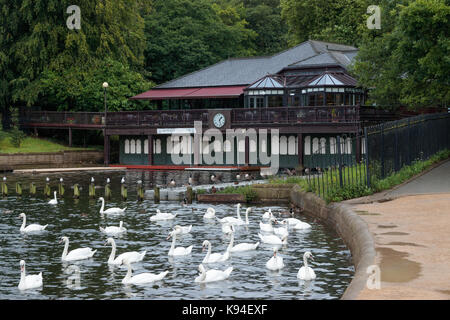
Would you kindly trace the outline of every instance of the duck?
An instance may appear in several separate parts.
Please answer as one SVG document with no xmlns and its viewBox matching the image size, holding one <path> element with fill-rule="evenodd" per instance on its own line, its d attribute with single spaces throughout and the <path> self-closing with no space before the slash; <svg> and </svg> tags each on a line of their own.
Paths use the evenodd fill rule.
<svg viewBox="0 0 450 320">
<path fill-rule="evenodd" d="M 125 259 L 130 263 L 132 263 L 139 262 L 143 260 L 146 254 L 146 251 L 143 251 L 140 253 L 136 251 L 132 251 L 123 253 L 116 257 L 115 258 L 116 250 L 116 244 L 114 239 L 112 238 L 108 238 L 104 245 L 107 246 L 105 245 L 111 244 L 112 248 L 112 250 L 108 260 L 108 264 L 117 265 L 121 265 Z"/>
<path fill-rule="evenodd" d="M 190 233 L 191 229 L 192 229 L 192 225 L 187 226 L 183 226 L 177 225 L 173 228 L 178 229 L 179 229 L 182 231 L 178 234 L 186 234 Z"/>
<path fill-rule="evenodd" d="M 284 227 L 274 228 L 273 229 L 274 234 L 281 237 L 287 236 L 286 237 L 289 235 L 288 228 L 288 224 L 284 224 Z M 276 219 L 275 221 L 277 224 L 281 224 Z"/>
<path fill-rule="evenodd" d="M 279 256 L 277 253 L 277 248 L 274 248 L 273 251 L 274 252 L 272 257 L 266 263 L 266 268 L 268 268 L 270 270 L 276 271 L 281 269 L 285 266 L 283 261 L 283 257 Z"/>
<path fill-rule="evenodd" d="M 120 227 L 114 226 L 109 226 L 104 228 L 100 227 L 99 228 L 100 231 L 106 234 L 113 235 L 117 235 L 125 232 L 128 230 L 124 227 L 123 226 L 123 221 L 120 221 L 119 226 Z"/>
<path fill-rule="evenodd" d="M 186 248 L 184 247 L 175 247 L 176 237 L 182 231 L 179 229 L 174 229 L 173 231 L 169 233 L 169 235 L 167 238 L 168 241 L 172 236 L 173 238 L 172 242 L 168 255 L 171 256 L 183 256 L 188 255 L 192 252 L 193 245 L 190 246 Z"/>
<path fill-rule="evenodd" d="M 210 282 L 221 281 L 227 279 L 230 275 L 234 267 L 230 267 L 223 271 L 221 270 L 211 269 L 207 271 L 206 271 L 204 266 L 201 263 L 198 268 L 199 272 L 200 270 L 200 275 L 196 277 L 194 281 L 198 283 L 205 283 Z"/>
<path fill-rule="evenodd" d="M 260 221 L 260 230 L 266 232 L 273 232 L 274 228 L 273 230 L 272 221 L 276 220 L 273 218 L 271 219 L 269 219 L 269 223 L 267 223 L 267 224 Z"/>
<path fill-rule="evenodd" d="M 39 288 L 43 286 L 43 281 L 42 272 L 36 275 L 26 275 L 25 262 L 26 261 L 22 260 L 20 262 L 21 275 L 20 280 L 18 287 L 20 291 L 24 290 L 33 289 Z"/>
<path fill-rule="evenodd" d="M 254 243 L 240 243 L 234 246 L 233 247 L 234 241 L 234 228 L 235 227 L 231 226 L 232 231 L 231 234 L 231 238 L 227 251 L 232 252 L 242 252 L 247 251 L 256 250 L 260 243 L 259 242 L 252 244 Z"/>
<path fill-rule="evenodd" d="M 45 229 L 48 225 L 48 224 L 43 226 L 38 224 L 31 224 L 26 227 L 25 228 L 26 222 L 26 215 L 25 213 L 21 213 L 18 217 L 24 219 L 20 228 L 20 232 L 26 233 L 33 232 L 37 232 L 45 230 Z"/>
<path fill-rule="evenodd" d="M 286 236 L 280 239 L 279 237 L 273 234 L 269 235 L 264 235 L 258 234 L 262 242 L 264 243 L 276 245 L 283 245 L 287 243 L 287 238 Z"/>
<path fill-rule="evenodd" d="M 64 235 L 61 239 L 60 243 L 65 242 L 65 245 L 62 256 L 61 260 L 67 262 L 71 261 L 82 260 L 90 258 L 97 252 L 97 250 L 93 250 L 89 247 L 85 248 L 81 248 L 75 249 L 69 252 L 68 253 L 69 242 L 69 238 L 65 236 Z"/>
<path fill-rule="evenodd" d="M 211 245 L 210 241 L 206 240 L 205 240 L 202 245 L 202 251 L 205 251 L 206 247 L 208 247 L 208 249 L 207 253 L 202 262 L 203 263 L 213 263 L 226 261 L 230 257 L 230 253 L 228 249 L 228 247 L 224 254 L 218 253 L 211 253 Z"/>
<path fill-rule="evenodd" d="M 216 212 L 214 208 L 210 207 L 208 207 L 205 214 L 204 214 L 203 218 L 206 219 L 213 219 L 215 218 L 215 214 Z"/>
<path fill-rule="evenodd" d="M 176 214 L 168 213 L 164 213 L 157 209 L 156 211 L 157 213 L 149 218 L 151 219 L 149 220 L 154 221 L 169 220 L 173 219 L 178 215 Z"/>
<path fill-rule="evenodd" d="M 308 251 L 304 253 L 303 258 L 304 266 L 302 266 L 299 270 L 297 274 L 297 278 L 303 280 L 310 281 L 308 280 L 313 280 L 316 278 L 316 274 L 312 268 L 308 266 L 308 262 L 307 259 L 310 258 L 314 260 L 312 253 Z"/>
<path fill-rule="evenodd" d="M 126 259 L 124 259 L 123 262 L 127 267 L 127 272 L 126 276 L 122 279 L 122 283 L 125 284 L 135 284 L 133 285 L 145 284 L 153 282 L 162 280 L 168 273 L 169 271 L 165 271 L 158 274 L 148 273 L 141 273 L 134 276 L 132 274 L 132 268 L 130 262 Z"/>
<path fill-rule="evenodd" d="M 269 219 L 274 218 L 273 214 L 271 210 L 271 208 L 269 208 L 268 211 L 267 211 L 263 214 L 262 219 L 268 220 Z"/>
<path fill-rule="evenodd" d="M 58 193 L 55 191 L 54 192 L 54 199 L 50 199 L 52 200 L 48 201 L 48 204 L 55 205 L 58 203 L 56 194 Z"/>
<path fill-rule="evenodd" d="M 102 204 L 100 211 L 101 214 L 120 214 L 124 213 L 127 208 L 128 207 L 126 207 L 122 209 L 117 207 L 106 209 L 108 210 L 104 210 L 105 201 L 103 197 L 100 197 L 99 200 L 100 202 L 101 200 Z"/>
</svg>

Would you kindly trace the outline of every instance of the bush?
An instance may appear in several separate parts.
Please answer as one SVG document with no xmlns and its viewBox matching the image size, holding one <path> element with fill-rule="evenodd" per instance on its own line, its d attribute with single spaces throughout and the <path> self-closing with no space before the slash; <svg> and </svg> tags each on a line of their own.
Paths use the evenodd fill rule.
<svg viewBox="0 0 450 320">
<path fill-rule="evenodd" d="M 22 131 L 15 127 L 9 132 L 9 133 L 12 146 L 19 148 L 26 137 L 26 134 Z"/>
<path fill-rule="evenodd" d="M 364 184 L 355 184 L 353 185 L 346 185 L 342 187 L 338 187 L 329 191 L 324 199 L 328 202 L 326 203 L 333 202 L 339 202 L 345 200 L 356 198 L 369 195 L 374 192 Z"/>
<path fill-rule="evenodd" d="M 246 186 L 236 187 L 230 186 L 225 188 L 222 190 L 220 190 L 216 193 L 225 194 L 241 194 L 245 196 L 246 202 L 253 202 L 257 200 L 258 199 L 258 195 L 256 191 L 251 187 L 253 186 Z"/>
</svg>

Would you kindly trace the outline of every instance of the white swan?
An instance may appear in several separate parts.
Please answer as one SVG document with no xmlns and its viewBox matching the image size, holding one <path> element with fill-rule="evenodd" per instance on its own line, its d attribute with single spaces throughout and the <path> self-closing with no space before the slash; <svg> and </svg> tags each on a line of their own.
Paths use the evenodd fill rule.
<svg viewBox="0 0 450 320">
<path fill-rule="evenodd" d="M 269 223 L 266 224 L 260 221 L 260 227 L 261 231 L 268 232 L 273 232 L 274 230 L 272 225 L 272 221 L 276 220 L 274 219 L 269 219 Z"/>
<path fill-rule="evenodd" d="M 170 256 L 181 256 L 188 255 L 191 253 L 193 246 L 193 245 L 190 246 L 186 248 L 184 247 L 175 247 L 176 237 L 177 235 L 181 233 L 180 229 L 175 229 L 171 232 L 170 232 L 168 238 L 167 236 L 167 240 L 171 238 L 169 237 L 173 237 L 172 243 L 168 254 Z"/>
<path fill-rule="evenodd" d="M 151 219 L 149 220 L 154 221 L 169 220 L 174 219 L 177 215 L 178 214 L 165 213 L 161 212 L 158 208 L 157 211 L 156 209 L 157 213 L 149 218 Z"/>
<path fill-rule="evenodd" d="M 44 226 L 37 224 L 31 224 L 26 227 L 25 228 L 26 222 L 26 217 L 25 213 L 21 213 L 18 217 L 24 219 L 20 228 L 20 232 L 26 233 L 33 232 L 37 232 L 45 230 L 45 229 L 48 225 L 48 224 Z"/>
<path fill-rule="evenodd" d="M 280 236 L 282 238 L 289 235 L 288 228 L 288 224 L 284 224 L 284 227 L 274 228 L 273 229 L 274 234 Z M 276 221 L 275 219 L 276 223 L 279 223 Z"/>
<path fill-rule="evenodd" d="M 202 245 L 203 246 L 202 251 L 205 251 L 206 247 L 208 247 L 208 249 L 207 253 L 202 262 L 203 263 L 213 263 L 227 261 L 230 256 L 229 248 L 228 247 L 224 254 L 218 253 L 211 253 L 211 245 L 210 241 L 206 240 L 205 240 Z"/>
<path fill-rule="evenodd" d="M 223 233 L 228 234 L 229 234 L 233 232 L 232 225 L 233 224 L 228 223 L 224 223 L 221 228 Z"/>
<path fill-rule="evenodd" d="M 299 222 L 293 226 L 293 229 L 296 230 L 301 230 L 310 229 L 311 227 L 311 225 L 305 222 L 299 221 L 301 222 Z"/>
<path fill-rule="evenodd" d="M 252 210 L 252 208 L 250 207 L 246 209 L 245 216 L 245 220 L 243 220 L 241 219 L 239 211 L 238 212 L 238 218 L 230 217 L 224 218 L 224 219 L 228 219 L 224 222 L 223 221 L 223 219 L 220 220 L 219 220 L 221 223 L 227 223 L 234 225 L 249 225 L 248 215 Z"/>
<path fill-rule="evenodd" d="M 119 226 L 120 227 L 114 226 L 109 226 L 104 228 L 100 227 L 99 228 L 100 231 L 108 235 L 117 235 L 125 232 L 128 230 L 124 227 L 123 226 L 123 221 L 120 221 Z"/>
<path fill-rule="evenodd" d="M 57 193 L 58 192 L 54 191 L 54 199 L 51 199 L 48 203 L 48 204 L 55 205 L 58 203 L 56 195 Z"/>
<path fill-rule="evenodd" d="M 25 265 L 25 261 L 21 259 L 20 264 L 21 272 L 21 276 L 20 281 L 18 286 L 19 290 L 35 289 L 43 286 L 43 281 L 42 272 L 36 275 L 26 275 Z"/>
<path fill-rule="evenodd" d="M 117 207 L 106 209 L 108 210 L 104 210 L 105 201 L 103 197 L 100 197 L 99 200 L 100 202 L 101 200 L 102 204 L 100 211 L 101 214 L 105 213 L 106 214 L 119 214 L 124 213 L 124 211 L 128 208 L 126 207 L 122 209 Z"/>
<path fill-rule="evenodd" d="M 206 271 L 203 265 L 201 263 L 198 268 L 200 272 L 200 275 L 195 278 L 195 282 L 204 283 L 210 282 L 219 281 L 227 279 L 230 275 L 234 267 L 230 267 L 223 271 L 221 270 L 217 270 L 213 269 Z"/>
<path fill-rule="evenodd" d="M 149 283 L 162 280 L 168 273 L 170 271 L 165 271 L 158 274 L 146 273 L 141 273 L 137 275 L 133 276 L 132 275 L 132 269 L 130 264 L 128 260 L 125 259 L 123 263 L 126 264 L 128 270 L 126 276 L 122 279 L 122 283 L 125 284 L 134 284 L 136 285 Z"/>
<path fill-rule="evenodd" d="M 307 251 L 308 252 L 305 252 L 303 257 L 304 265 L 299 270 L 297 274 L 297 278 L 303 280 L 309 281 L 310 280 L 314 280 L 316 277 L 316 275 L 313 269 L 310 267 L 308 265 L 307 259 L 310 258 L 313 260 L 314 260 L 313 256 L 312 256 L 311 252 Z"/>
<path fill-rule="evenodd" d="M 254 250 L 258 247 L 259 243 L 260 242 L 254 243 L 256 244 L 248 243 L 240 243 L 234 246 L 233 247 L 234 241 L 234 229 L 232 226 L 231 238 L 230 243 L 228 247 L 227 251 L 232 252 L 240 252 Z"/>
<path fill-rule="evenodd" d="M 279 245 L 283 245 L 287 243 L 287 237 L 284 237 L 280 239 L 279 237 L 273 234 L 269 235 L 264 235 L 258 234 L 262 242 L 269 244 Z"/>
<path fill-rule="evenodd" d="M 270 208 L 269 209 L 269 210 L 264 213 L 262 217 L 262 219 L 266 219 L 265 220 L 274 218 L 274 217 Z"/>
<path fill-rule="evenodd" d="M 216 212 L 214 208 L 210 207 L 209 207 L 203 217 L 205 219 L 214 219 L 215 217 L 215 212 Z"/>
<path fill-rule="evenodd" d="M 130 263 L 133 263 L 138 262 L 143 260 L 145 255 L 146 255 L 146 251 L 144 251 L 140 253 L 136 251 L 127 252 L 123 253 L 116 257 L 115 258 L 116 250 L 116 244 L 113 238 L 108 238 L 105 244 L 105 247 L 107 244 L 111 244 L 112 248 L 112 250 L 108 260 L 108 264 L 118 265 L 122 264 L 124 260 L 126 260 Z"/>
<path fill-rule="evenodd" d="M 277 248 L 274 248 L 274 253 L 272 257 L 266 263 L 266 268 L 267 268 L 274 271 L 282 269 L 285 266 L 283 261 L 283 257 L 277 255 Z"/>
<path fill-rule="evenodd" d="M 224 223 L 236 223 L 236 221 L 242 221 L 242 220 L 240 216 L 240 211 L 241 205 L 239 202 L 236 206 L 237 208 L 236 210 L 237 218 L 233 217 L 227 217 L 220 219 L 218 219 L 219 222 Z"/>
<path fill-rule="evenodd" d="M 173 228 L 178 229 L 179 229 L 182 231 L 178 234 L 186 234 L 190 233 L 191 229 L 192 229 L 192 225 L 187 226 L 183 226 L 177 225 Z"/>
<path fill-rule="evenodd" d="M 93 250 L 89 247 L 85 248 L 81 248 L 75 249 L 69 252 L 68 253 L 69 242 L 69 238 L 65 236 L 63 238 L 62 236 L 60 243 L 65 242 L 65 245 L 62 256 L 62 261 L 73 261 L 86 259 L 90 258 L 95 254 L 97 250 Z"/>
</svg>

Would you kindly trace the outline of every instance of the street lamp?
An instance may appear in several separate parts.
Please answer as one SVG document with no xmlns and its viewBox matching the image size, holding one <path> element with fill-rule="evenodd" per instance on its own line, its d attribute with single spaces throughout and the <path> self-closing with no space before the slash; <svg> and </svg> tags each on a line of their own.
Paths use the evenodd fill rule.
<svg viewBox="0 0 450 320">
<path fill-rule="evenodd" d="M 102 86 L 103 86 L 104 90 L 104 108 L 105 112 L 104 119 L 104 124 L 106 128 L 106 120 L 107 112 L 106 95 L 106 91 L 109 86 L 110 85 L 106 82 L 104 82 Z"/>
<path fill-rule="evenodd" d="M 106 166 L 110 165 L 109 164 L 109 142 L 106 131 L 107 120 L 107 113 L 106 92 L 109 85 L 107 82 L 104 82 L 102 86 L 103 86 L 104 92 L 104 128 L 103 132 L 104 136 L 104 161 Z"/>
</svg>

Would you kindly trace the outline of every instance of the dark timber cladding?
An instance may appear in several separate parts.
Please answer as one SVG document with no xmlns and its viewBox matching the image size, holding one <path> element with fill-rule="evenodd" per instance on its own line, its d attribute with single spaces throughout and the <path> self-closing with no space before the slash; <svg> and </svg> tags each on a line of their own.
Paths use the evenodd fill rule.
<svg viewBox="0 0 450 320">
<path fill-rule="evenodd" d="M 280 134 L 279 141 L 272 141 L 267 144 L 267 149 L 279 148 L 282 166 L 293 167 L 307 163 L 312 153 L 319 153 L 325 157 L 331 152 L 337 136 L 358 133 L 361 129 L 361 114 L 373 115 L 373 113 L 363 113 L 366 92 L 357 86 L 357 80 L 347 73 L 347 68 L 357 53 L 357 48 L 345 45 L 310 40 L 272 56 L 229 59 L 159 85 L 130 99 L 151 101 L 153 110 L 142 111 L 112 112 L 108 113 L 28 111 L 21 115 L 21 126 L 33 128 L 55 128 L 68 129 L 71 141 L 72 130 L 103 130 L 105 138 L 105 164 L 109 164 L 110 135 L 119 135 L 121 163 L 150 165 L 171 164 L 169 156 L 181 142 L 173 142 L 167 137 L 176 129 L 193 129 L 195 121 L 201 121 L 204 129 L 215 128 L 225 133 L 227 129 L 278 129 Z M 247 136 L 243 147 L 246 159 L 235 159 L 235 164 L 242 160 L 245 164 L 249 164 L 249 153 L 257 151 Z M 361 149 L 359 140 L 351 151 L 360 159 Z"/>
</svg>

